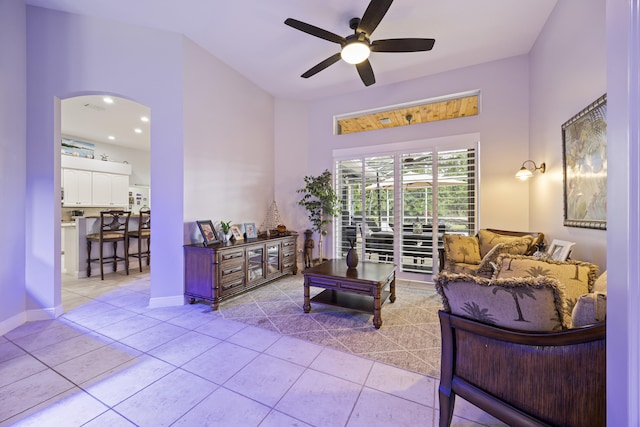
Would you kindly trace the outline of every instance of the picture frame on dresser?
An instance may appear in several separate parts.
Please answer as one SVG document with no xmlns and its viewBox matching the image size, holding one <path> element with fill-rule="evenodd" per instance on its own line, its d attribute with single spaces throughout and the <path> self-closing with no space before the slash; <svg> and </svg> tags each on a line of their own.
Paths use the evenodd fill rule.
<svg viewBox="0 0 640 427">
<path fill-rule="evenodd" d="M 239 225 L 231 225 L 230 231 L 231 231 L 233 238 L 237 241 L 245 240 L 244 239 L 243 233 Z"/>
<path fill-rule="evenodd" d="M 220 242 L 217 232 L 211 220 L 198 220 L 196 222 L 199 229 L 203 237 L 203 246 L 209 246 Z"/>
<path fill-rule="evenodd" d="M 245 223 L 244 226 L 246 239 L 250 239 L 257 238 L 257 232 L 256 228 L 255 223 Z"/>
<path fill-rule="evenodd" d="M 577 243 L 554 239 L 549 246 L 547 253 L 547 257 L 556 261 L 566 261 L 571 253 L 572 247 Z"/>
</svg>

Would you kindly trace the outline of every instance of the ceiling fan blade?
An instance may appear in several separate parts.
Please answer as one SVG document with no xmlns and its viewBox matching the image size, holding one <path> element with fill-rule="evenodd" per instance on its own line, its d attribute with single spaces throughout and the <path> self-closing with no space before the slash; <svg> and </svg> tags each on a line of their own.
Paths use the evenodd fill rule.
<svg viewBox="0 0 640 427">
<path fill-rule="evenodd" d="M 340 60 L 341 56 L 340 52 L 335 54 L 316 65 L 301 75 L 304 78 L 308 78 L 314 75 Z"/>
<path fill-rule="evenodd" d="M 356 30 L 356 33 L 364 32 L 369 38 L 385 15 L 392 4 L 393 0 L 371 0 Z"/>
<path fill-rule="evenodd" d="M 291 18 L 287 18 L 284 22 L 285 24 L 308 34 L 336 43 L 343 45 L 346 42 L 344 37 L 343 37 L 320 28 Z"/>
<path fill-rule="evenodd" d="M 432 49 L 436 39 L 410 38 L 401 38 L 399 39 L 386 39 L 373 41 L 371 44 L 371 51 L 376 52 L 409 52 L 428 51 Z"/>
<path fill-rule="evenodd" d="M 372 67 L 368 59 L 356 65 L 357 70 L 361 78 L 361 79 L 365 86 L 369 86 L 375 83 L 375 78 Z"/>
</svg>

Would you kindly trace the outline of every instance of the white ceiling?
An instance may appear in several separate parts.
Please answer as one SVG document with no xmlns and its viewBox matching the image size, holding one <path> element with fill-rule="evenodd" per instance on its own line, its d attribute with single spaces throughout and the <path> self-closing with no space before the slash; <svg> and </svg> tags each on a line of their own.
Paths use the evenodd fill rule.
<svg viewBox="0 0 640 427">
<path fill-rule="evenodd" d="M 150 122 L 143 122 L 140 117 L 150 118 L 150 109 L 143 105 L 120 97 L 110 97 L 115 101 L 111 104 L 104 103 L 102 95 L 90 95 L 65 99 L 61 101 L 61 134 L 83 141 L 108 143 L 128 148 L 149 151 L 150 147 Z M 136 133 L 134 129 L 139 129 L 141 133 Z M 113 136 L 115 140 L 110 140 L 108 136 Z"/>
<path fill-rule="evenodd" d="M 285 25 L 284 19 L 291 17 L 343 36 L 352 34 L 347 22 L 354 17 L 361 17 L 370 0 L 234 0 L 230 1 L 202 0 L 26 0 L 27 4 L 181 33 L 211 53 L 257 85 L 278 98 L 308 100 L 360 91 L 458 68 L 528 53 L 558 0 L 396 0 L 373 34 L 370 40 L 411 37 L 436 39 L 433 51 L 409 53 L 372 53 L 370 59 L 376 78 L 376 84 L 366 89 L 353 66 L 340 61 L 308 79 L 299 78 L 303 72 L 339 51 L 339 45 L 312 36 Z"/>
</svg>

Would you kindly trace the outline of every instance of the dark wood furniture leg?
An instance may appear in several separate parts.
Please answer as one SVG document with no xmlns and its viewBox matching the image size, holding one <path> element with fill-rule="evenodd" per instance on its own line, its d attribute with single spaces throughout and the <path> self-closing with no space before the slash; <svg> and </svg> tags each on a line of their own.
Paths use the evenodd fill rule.
<svg viewBox="0 0 640 427">
<path fill-rule="evenodd" d="M 453 330 L 450 324 L 449 317 L 440 316 L 441 330 L 441 377 L 438 390 L 439 396 L 440 411 L 439 420 L 439 427 L 449 427 L 451 423 L 454 410 L 455 400 L 455 393 L 452 392 L 453 368 L 453 357 L 452 353 L 453 337 Z"/>
<path fill-rule="evenodd" d="M 382 326 L 381 311 L 381 288 L 377 287 L 374 294 L 374 314 L 373 323 L 375 328 L 378 329 Z"/>
<path fill-rule="evenodd" d="M 87 240 L 86 244 L 87 250 L 87 270 L 86 268 L 87 273 L 87 277 L 91 277 L 91 250 L 92 244 L 90 240 Z"/>
<path fill-rule="evenodd" d="M 304 313 L 309 313 L 311 308 L 310 303 L 310 293 L 309 278 L 305 276 L 304 281 L 304 302 L 303 307 Z"/>
<path fill-rule="evenodd" d="M 390 296 L 389 298 L 391 303 L 395 302 L 396 298 L 396 289 L 395 285 L 396 283 L 395 272 L 392 281 L 391 279 L 390 288 Z"/>
<path fill-rule="evenodd" d="M 117 258 L 118 260 L 117 251 L 117 243 L 115 240 L 113 243 L 113 251 L 114 255 L 113 256 L 114 260 L 113 265 L 113 272 L 116 272 L 117 270 Z"/>
<path fill-rule="evenodd" d="M 104 244 L 100 243 L 102 244 L 99 244 L 99 260 L 100 264 L 101 280 L 104 280 L 104 271 L 103 252 L 103 248 Z"/>
</svg>

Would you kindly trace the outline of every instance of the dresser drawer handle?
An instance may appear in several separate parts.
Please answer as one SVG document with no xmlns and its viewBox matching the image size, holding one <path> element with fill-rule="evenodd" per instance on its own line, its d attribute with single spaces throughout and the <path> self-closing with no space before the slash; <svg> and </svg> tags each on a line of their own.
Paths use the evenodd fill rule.
<svg viewBox="0 0 640 427">
<path fill-rule="evenodd" d="M 293 266 L 293 263 L 285 263 L 284 265 L 283 263 L 283 268 L 288 268 Z"/>
<path fill-rule="evenodd" d="M 223 284 L 224 289 L 227 289 L 238 286 L 243 284 L 243 279 L 241 279 L 225 284 Z"/>
<path fill-rule="evenodd" d="M 288 253 L 284 253 L 283 256 L 285 257 L 289 257 L 294 255 L 294 252 L 286 252 Z"/>
<path fill-rule="evenodd" d="M 293 242 L 285 242 L 284 241 L 283 246 L 290 246 L 294 244 Z"/>
<path fill-rule="evenodd" d="M 243 252 L 234 252 L 236 253 L 223 254 L 223 259 L 231 259 L 238 258 L 243 256 Z"/>
<path fill-rule="evenodd" d="M 223 275 L 227 275 L 232 274 L 238 272 L 242 270 L 242 266 L 238 266 L 227 270 L 223 270 L 222 273 Z"/>
</svg>

